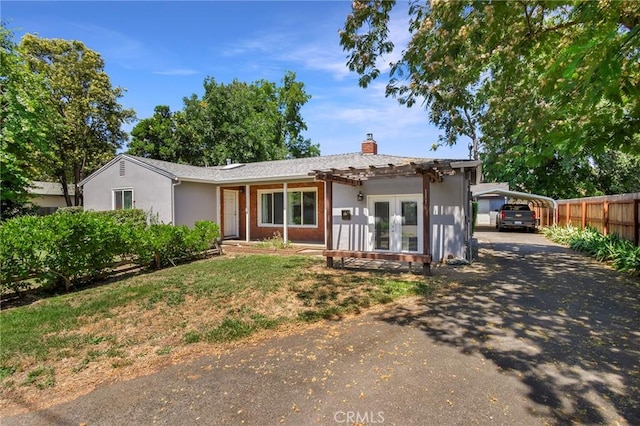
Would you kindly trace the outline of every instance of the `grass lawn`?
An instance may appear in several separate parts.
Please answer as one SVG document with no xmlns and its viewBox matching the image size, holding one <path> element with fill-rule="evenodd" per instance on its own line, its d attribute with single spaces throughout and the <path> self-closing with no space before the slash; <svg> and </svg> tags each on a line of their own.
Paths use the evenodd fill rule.
<svg viewBox="0 0 640 426">
<path fill-rule="evenodd" d="M 324 259 L 319 257 L 254 254 L 209 259 L 137 276 L 113 283 L 41 300 L 30 305 L 4 310 L 0 315 L 0 351 L 1 407 L 4 412 L 16 400 L 56 399 L 51 395 L 91 388 L 101 382 L 138 375 L 190 356 L 205 353 L 215 345 L 246 338 L 258 331 L 337 317 L 405 296 L 428 293 L 436 282 L 427 285 L 422 276 L 406 274 L 401 275 L 324 268 Z"/>
</svg>

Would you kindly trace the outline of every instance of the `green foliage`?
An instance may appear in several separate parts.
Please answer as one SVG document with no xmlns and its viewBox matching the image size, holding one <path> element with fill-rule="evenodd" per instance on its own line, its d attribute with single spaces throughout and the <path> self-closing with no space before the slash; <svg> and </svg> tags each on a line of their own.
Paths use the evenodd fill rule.
<svg viewBox="0 0 640 426">
<path fill-rule="evenodd" d="M 306 157 L 319 155 L 319 147 L 302 137 L 302 133 L 307 127 L 300 114 L 300 108 L 311 98 L 304 90 L 303 83 L 295 81 L 295 73 L 287 72 L 280 87 L 272 82 L 261 80 L 249 84 L 235 80 L 229 84 L 218 83 L 211 77 L 204 80 L 204 93 L 201 98 L 196 95 L 184 97 L 184 110 L 172 113 L 167 106 L 157 106 L 153 117 L 139 121 L 132 131 L 133 138 L 128 153 L 134 155 L 181 163 L 204 166 L 221 165 L 228 159 L 238 162 L 250 162 L 280 159 L 288 157 Z"/>
<path fill-rule="evenodd" d="M 155 106 L 154 114 L 152 117 L 140 120 L 135 126 L 131 133 L 132 139 L 128 146 L 128 154 L 179 163 L 187 160 L 182 158 L 182 148 L 177 138 L 176 129 L 176 115 L 170 111 L 170 107 L 163 105 Z"/>
<path fill-rule="evenodd" d="M 576 1 L 483 2 L 465 1 L 409 2 L 409 42 L 396 62 L 391 63 L 386 93 L 409 107 L 416 103 L 428 108 L 429 119 L 444 132 L 435 147 L 454 144 L 465 137 L 483 152 L 484 171 L 489 178 L 511 182 L 514 188 L 553 196 L 589 195 L 614 190 L 600 180 L 598 169 L 608 164 L 598 158 L 605 152 L 624 153 L 640 158 L 640 24 L 640 8 L 635 1 L 600 2 Z M 380 75 L 383 56 L 394 52 L 388 30 L 395 1 L 355 1 L 340 36 L 342 45 L 349 54 L 347 66 L 360 75 L 360 83 L 364 88 Z M 622 182 L 624 173 L 618 173 L 610 182 Z"/>
<path fill-rule="evenodd" d="M 149 223 L 151 223 L 151 219 L 147 213 L 143 210 L 139 209 L 117 209 L 119 210 L 99 211 L 93 212 L 99 215 L 102 215 L 113 218 L 116 224 L 121 225 L 128 225 L 141 226 L 143 227 Z"/>
<path fill-rule="evenodd" d="M 3 243 L 0 247 L 0 278 L 3 290 L 19 291 L 33 284 L 29 279 L 52 287 L 64 286 L 67 290 L 77 282 L 92 279 L 110 271 L 116 262 L 128 262 L 144 265 L 150 264 L 157 268 L 171 264 L 183 258 L 196 255 L 212 247 L 219 238 L 219 226 L 210 222 L 198 222 L 194 229 L 161 224 L 147 225 L 147 215 L 141 210 L 121 210 L 112 212 L 63 212 L 43 217 L 25 216 L 6 221 L 0 228 L 0 239 Z"/>
<path fill-rule="evenodd" d="M 48 140 L 56 126 L 55 111 L 48 101 L 49 97 L 44 79 L 31 72 L 24 58 L 13 41 L 11 32 L 0 24 L 0 91 L 1 95 L 0 104 L 0 174 L 0 212 L 3 220 L 25 213 L 28 197 L 28 188 L 38 171 L 38 166 L 48 155 Z"/>
<path fill-rule="evenodd" d="M 275 231 L 271 238 L 266 238 L 262 241 L 260 241 L 257 245 L 264 248 L 283 249 L 291 248 L 292 244 L 290 241 L 284 239 L 282 235 L 279 231 Z"/>
<path fill-rule="evenodd" d="M 577 251 L 586 253 L 603 262 L 611 262 L 616 269 L 636 275 L 640 275 L 640 247 L 634 246 L 632 242 L 621 238 L 616 234 L 609 235 L 605 236 L 593 228 L 588 227 L 584 229 L 570 226 L 566 227 L 560 227 L 555 226 L 542 229 L 545 236 L 555 242 L 568 246 Z"/>
<path fill-rule="evenodd" d="M 42 102 L 52 111 L 50 119 L 56 122 L 55 130 L 47 134 L 47 142 L 51 155 L 42 162 L 41 178 L 55 179 L 63 185 L 68 205 L 81 205 L 81 190 L 76 186 L 83 178 L 113 157 L 126 139 L 126 134 L 121 128 L 122 124 L 131 122 L 134 117 L 134 111 L 122 108 L 118 101 L 125 93 L 121 87 L 112 87 L 108 76 L 104 70 L 105 65 L 102 57 L 79 41 L 70 41 L 59 39 L 44 39 L 28 33 L 22 38 L 19 48 L 32 74 L 46 83 L 47 99 Z M 75 185 L 75 201 L 71 200 L 66 191 L 68 185 Z M 36 124 L 35 128 L 40 129 L 40 125 Z"/>
</svg>

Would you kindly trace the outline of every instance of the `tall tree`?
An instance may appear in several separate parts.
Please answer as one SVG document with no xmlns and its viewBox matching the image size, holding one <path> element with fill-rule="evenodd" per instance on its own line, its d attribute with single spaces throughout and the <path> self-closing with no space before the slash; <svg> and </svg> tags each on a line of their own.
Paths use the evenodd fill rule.
<svg viewBox="0 0 640 426">
<path fill-rule="evenodd" d="M 49 101 L 49 96 L 44 80 L 39 76 L 31 73 L 23 57 L 18 51 L 11 32 L 2 24 L 0 30 L 0 113 L 0 215 L 5 219 L 20 213 L 28 202 L 28 189 L 35 176 L 39 174 L 38 165 L 47 158 L 48 150 L 47 141 L 56 128 L 56 114 Z"/>
<path fill-rule="evenodd" d="M 302 132 L 308 129 L 301 115 L 301 107 L 312 98 L 306 93 L 302 82 L 297 82 L 295 73 L 288 71 L 283 78 L 282 85 L 278 90 L 278 97 L 280 116 L 284 142 L 289 156 L 296 158 L 307 157 L 311 157 L 320 155 L 319 145 L 311 143 L 311 139 L 304 139 Z"/>
<path fill-rule="evenodd" d="M 248 83 L 235 80 L 228 84 L 218 83 L 212 76 L 204 80 L 204 93 L 201 98 L 194 94 L 183 99 L 184 109 L 171 115 L 167 107 L 157 107 L 154 117 L 140 121 L 132 132 L 134 137 L 129 149 L 130 153 L 159 159 L 204 166 L 220 165 L 229 160 L 236 162 L 250 162 L 280 159 L 290 157 L 319 156 L 319 147 L 303 137 L 302 132 L 308 128 L 300 113 L 301 108 L 311 97 L 304 91 L 304 84 L 295 80 L 295 74 L 287 71 L 280 86 L 265 80 Z"/>
<path fill-rule="evenodd" d="M 515 154 L 521 157 L 520 170 L 546 170 L 547 164 L 560 161 L 562 170 L 583 166 L 590 159 L 610 149 L 640 155 L 640 3 L 633 1 L 600 2 L 580 1 L 480 2 L 468 0 L 455 2 L 411 1 L 409 11 L 409 28 L 411 39 L 399 61 L 392 64 L 388 77 L 387 94 L 408 105 L 423 101 L 429 112 L 430 119 L 445 132 L 440 143 L 455 144 L 463 135 L 471 138 L 475 146 L 483 145 L 487 171 L 492 167 L 492 161 L 512 161 Z M 365 87 L 380 75 L 381 58 L 395 49 L 389 38 L 388 27 L 395 2 L 376 0 L 372 1 L 355 1 L 341 33 L 341 44 L 349 52 L 348 67 L 360 74 L 360 84 Z M 577 155 L 584 155 L 583 162 L 570 161 Z M 583 186 L 587 192 L 593 190 L 592 182 Z M 583 175 L 576 168 L 574 175 Z"/>
<path fill-rule="evenodd" d="M 155 107 L 153 116 L 146 119 L 140 120 L 132 130 L 131 134 L 132 138 L 128 148 L 128 154 L 173 162 L 180 162 L 180 147 L 179 149 L 176 133 L 176 119 L 175 114 L 171 112 L 169 107 L 164 105 L 160 105 Z"/>
<path fill-rule="evenodd" d="M 44 39 L 27 33 L 20 42 L 20 51 L 25 57 L 32 72 L 45 79 L 50 96 L 50 103 L 55 109 L 61 125 L 57 128 L 48 143 L 54 159 L 49 165 L 49 175 L 59 180 L 62 185 L 68 205 L 82 205 L 81 190 L 77 185 L 83 178 L 113 156 L 126 138 L 126 133 L 121 130 L 122 123 L 130 122 L 134 117 L 134 112 L 121 106 L 117 100 L 123 96 L 123 88 L 111 86 L 110 80 L 104 69 L 104 62 L 100 55 L 87 47 L 81 41 L 70 41 L 59 39 Z M 75 185 L 75 194 L 73 202 L 69 194 L 68 185 Z"/>
</svg>

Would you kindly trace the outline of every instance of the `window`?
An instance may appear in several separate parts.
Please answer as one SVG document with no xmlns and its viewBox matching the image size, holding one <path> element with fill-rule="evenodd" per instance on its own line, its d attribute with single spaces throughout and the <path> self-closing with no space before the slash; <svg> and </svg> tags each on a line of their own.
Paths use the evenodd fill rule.
<svg viewBox="0 0 640 426">
<path fill-rule="evenodd" d="M 288 194 L 288 224 L 293 225 L 300 225 L 305 226 L 316 225 L 316 217 L 317 213 L 316 204 L 316 191 L 306 190 L 302 191 L 290 191 Z"/>
<path fill-rule="evenodd" d="M 317 194 L 315 189 L 308 189 L 300 190 L 297 189 L 288 191 L 287 198 L 287 224 L 294 226 L 317 226 Z M 260 201 L 260 225 L 283 225 L 284 196 L 282 191 L 278 192 L 261 192 L 259 197 Z"/>
<path fill-rule="evenodd" d="M 261 224 L 273 224 L 271 225 L 283 224 L 283 192 L 275 192 L 273 193 L 262 193 L 260 198 L 261 202 Z"/>
<path fill-rule="evenodd" d="M 131 209 L 134 207 L 133 194 L 133 189 L 119 189 L 113 191 L 113 196 L 114 204 L 113 202 L 114 210 L 127 209 Z"/>
</svg>

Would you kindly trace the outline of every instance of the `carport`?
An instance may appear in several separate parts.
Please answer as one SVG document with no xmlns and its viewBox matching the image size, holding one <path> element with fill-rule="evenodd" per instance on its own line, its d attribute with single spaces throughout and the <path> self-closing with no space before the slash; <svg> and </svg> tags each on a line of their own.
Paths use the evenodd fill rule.
<svg viewBox="0 0 640 426">
<path fill-rule="evenodd" d="M 557 202 L 552 198 L 540 195 L 521 192 L 496 188 L 472 194 L 475 201 L 481 196 L 490 194 L 495 195 L 500 195 L 505 197 L 505 203 L 514 203 L 523 202 L 530 203 L 535 207 L 546 209 L 547 219 L 547 223 L 556 223 Z M 551 219 L 548 217 L 550 213 Z"/>
</svg>

